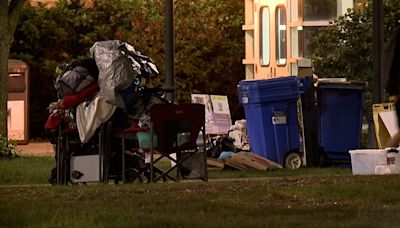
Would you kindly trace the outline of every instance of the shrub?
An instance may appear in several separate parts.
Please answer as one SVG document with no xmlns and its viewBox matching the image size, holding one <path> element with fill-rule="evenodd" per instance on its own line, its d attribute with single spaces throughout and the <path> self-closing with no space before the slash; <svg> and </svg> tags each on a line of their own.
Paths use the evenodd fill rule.
<svg viewBox="0 0 400 228">
<path fill-rule="evenodd" d="M 10 142 L 7 138 L 0 135 L 0 159 L 7 158 L 14 158 L 18 157 L 17 153 L 16 152 L 16 144 L 12 142 Z"/>
<path fill-rule="evenodd" d="M 312 56 L 316 73 L 321 77 L 345 77 L 352 80 L 359 80 L 368 82 L 372 81 L 373 74 L 372 70 L 373 60 L 373 17 L 372 0 L 360 0 L 354 9 L 350 10 L 343 16 L 341 16 L 332 21 L 330 26 L 322 30 L 315 38 L 313 42 L 314 48 L 314 52 Z M 396 26 L 400 25 L 400 2 L 397 0 L 384 0 L 384 38 L 387 39 L 389 34 Z M 368 88 L 367 98 L 371 99 L 373 87 L 372 82 Z"/>
</svg>

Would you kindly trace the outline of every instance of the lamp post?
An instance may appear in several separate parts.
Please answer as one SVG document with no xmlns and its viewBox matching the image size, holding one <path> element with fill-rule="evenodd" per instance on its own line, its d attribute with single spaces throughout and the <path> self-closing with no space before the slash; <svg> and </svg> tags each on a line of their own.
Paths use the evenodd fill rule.
<svg viewBox="0 0 400 228">
<path fill-rule="evenodd" d="M 166 0 L 166 87 L 169 88 L 174 88 L 174 26 L 173 19 L 174 15 L 173 8 L 173 0 Z M 172 96 L 167 98 L 172 101 L 173 97 Z"/>
<path fill-rule="evenodd" d="M 383 0 L 373 0 L 373 71 L 372 88 L 373 88 L 372 95 L 372 104 L 382 103 L 384 99 L 384 92 L 382 80 L 383 64 L 383 29 Z M 369 129 L 368 131 L 369 135 L 368 139 L 370 148 L 376 148 L 376 143 L 375 132 L 374 127 L 373 116 L 371 108 L 369 114 Z"/>
<path fill-rule="evenodd" d="M 384 98 L 384 92 L 382 79 L 383 63 L 382 65 L 383 53 L 383 0 L 373 0 L 373 89 L 374 87 L 373 94 L 373 103 L 379 103 L 383 102 Z"/>
</svg>

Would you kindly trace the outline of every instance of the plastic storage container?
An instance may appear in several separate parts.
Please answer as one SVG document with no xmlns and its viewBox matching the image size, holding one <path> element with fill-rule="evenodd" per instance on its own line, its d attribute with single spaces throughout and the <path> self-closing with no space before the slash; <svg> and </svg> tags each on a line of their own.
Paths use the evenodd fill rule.
<svg viewBox="0 0 400 228">
<path fill-rule="evenodd" d="M 381 149 L 366 149 L 364 150 L 350 150 L 349 153 L 351 155 L 351 159 L 352 173 L 355 175 L 371 175 L 375 174 L 375 171 L 376 167 L 387 165 L 387 153 L 385 150 Z"/>
<path fill-rule="evenodd" d="M 364 104 L 364 93 L 366 84 L 362 82 L 332 81 L 319 82 L 317 90 L 317 101 L 319 134 L 320 138 L 319 143 L 325 160 L 345 162 L 350 162 L 350 157 L 349 150 L 360 148 L 361 139 L 362 123 Z"/>
<path fill-rule="evenodd" d="M 299 81 L 295 76 L 277 78 L 265 80 L 243 80 L 239 82 L 237 89 L 240 102 L 244 108 L 247 124 L 249 138 L 251 151 L 261 156 L 283 165 L 285 161 L 285 157 L 291 152 L 298 153 L 300 145 L 299 138 L 299 132 L 297 114 L 297 101 L 299 94 Z"/>
</svg>

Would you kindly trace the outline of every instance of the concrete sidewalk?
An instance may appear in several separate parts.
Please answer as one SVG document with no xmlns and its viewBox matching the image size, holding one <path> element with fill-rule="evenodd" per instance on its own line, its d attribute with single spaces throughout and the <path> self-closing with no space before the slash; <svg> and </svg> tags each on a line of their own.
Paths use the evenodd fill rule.
<svg viewBox="0 0 400 228">
<path fill-rule="evenodd" d="M 54 151 L 53 144 L 52 144 L 48 142 L 31 142 L 26 145 L 17 145 L 17 153 L 22 156 L 53 156 L 55 152 Z"/>
</svg>

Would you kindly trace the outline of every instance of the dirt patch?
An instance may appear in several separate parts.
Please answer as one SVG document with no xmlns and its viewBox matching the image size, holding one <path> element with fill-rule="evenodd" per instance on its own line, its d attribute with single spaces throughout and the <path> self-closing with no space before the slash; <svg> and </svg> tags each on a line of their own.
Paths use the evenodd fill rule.
<svg viewBox="0 0 400 228">
<path fill-rule="evenodd" d="M 17 145 L 17 154 L 21 156 L 51 156 L 55 154 L 53 144 L 45 142 L 31 142 L 33 143 L 29 143 L 26 145 Z"/>
</svg>

